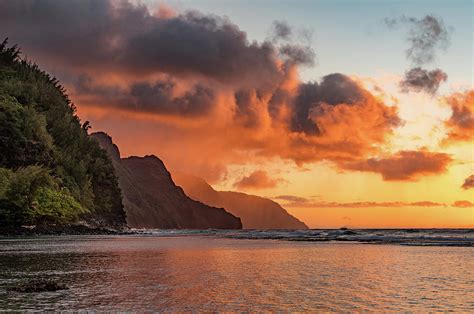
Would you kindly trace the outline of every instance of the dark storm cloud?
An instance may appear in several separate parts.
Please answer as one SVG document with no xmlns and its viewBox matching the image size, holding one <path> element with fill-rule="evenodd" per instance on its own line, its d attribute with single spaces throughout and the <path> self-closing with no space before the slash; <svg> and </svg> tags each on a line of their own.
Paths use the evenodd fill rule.
<svg viewBox="0 0 474 314">
<path fill-rule="evenodd" d="M 0 0 L 0 36 L 9 37 L 11 42 L 18 43 L 28 57 L 42 64 L 48 64 L 60 71 L 63 81 L 69 83 L 85 72 L 97 82 L 97 75 L 107 76 L 114 75 L 132 81 L 147 80 L 156 75 L 166 74 L 174 78 L 185 78 L 191 75 L 206 85 L 209 79 L 235 86 L 236 90 L 254 89 L 258 94 L 272 91 L 280 85 L 288 69 L 299 65 L 314 66 L 316 56 L 310 45 L 310 31 L 302 30 L 293 36 L 294 30 L 284 22 L 274 22 L 273 27 L 274 35 L 285 42 L 277 46 L 269 41 L 261 43 L 249 42 L 245 33 L 226 18 L 194 12 L 188 12 L 175 16 L 152 15 L 145 6 L 133 4 L 127 1 L 95 0 L 22 0 L 14 1 Z M 170 103 L 164 100 L 162 87 L 151 88 L 146 97 L 131 96 L 140 98 L 139 105 L 127 99 L 122 87 L 106 86 L 100 83 L 87 82 L 89 96 L 111 98 L 120 98 L 121 105 L 132 104 L 137 109 L 150 109 L 151 95 L 159 98 L 152 103 Z M 198 87 L 192 97 L 200 102 L 194 107 L 203 108 L 200 104 L 211 98 L 209 91 Z M 304 38 L 305 44 L 291 42 L 292 37 Z M 84 83 L 80 78 L 76 90 L 83 93 Z M 245 97 L 237 95 L 236 99 L 241 103 L 245 103 Z M 178 104 L 187 108 L 186 101 Z M 251 115 L 247 120 L 253 124 Z M 127 91 L 135 90 L 132 85 Z M 280 65 L 278 59 L 285 63 Z"/>
<path fill-rule="evenodd" d="M 324 76 L 318 88 L 319 102 L 323 102 L 332 105 L 336 105 L 341 103 L 352 104 L 364 100 L 364 92 L 358 84 L 346 75 L 338 73 L 334 73 Z"/>
<path fill-rule="evenodd" d="M 314 51 L 311 47 L 312 37 L 312 32 L 308 29 L 300 29 L 296 31 L 285 21 L 274 21 L 268 35 L 267 40 L 271 41 L 274 45 L 278 45 L 279 56 L 283 59 L 295 64 L 309 66 L 314 66 L 316 62 L 316 55 Z"/>
<path fill-rule="evenodd" d="M 462 186 L 462 188 L 468 190 L 466 189 L 470 189 L 474 188 L 474 174 L 466 178 Z"/>
<path fill-rule="evenodd" d="M 434 61 L 438 50 L 446 50 L 450 43 L 450 34 L 452 30 L 446 26 L 441 18 L 433 15 L 427 15 L 420 19 L 413 17 L 402 16 L 398 18 L 386 18 L 384 21 L 389 28 L 395 28 L 401 25 L 409 26 L 406 39 L 409 44 L 409 46 L 406 51 L 406 56 L 413 64 L 420 65 L 430 63 Z"/>
<path fill-rule="evenodd" d="M 75 91 L 77 93 L 87 95 L 91 95 L 98 96 L 105 99 L 115 97 L 118 95 L 123 94 L 123 89 L 117 86 L 112 85 L 112 86 L 102 84 L 98 84 L 93 81 L 89 76 L 85 74 L 81 74 L 74 83 Z"/>
<path fill-rule="evenodd" d="M 246 89 L 248 90 L 240 90 L 234 93 L 236 108 L 237 108 L 236 115 L 237 119 L 246 127 L 252 128 L 257 126 L 261 123 L 260 119 L 257 106 L 258 106 L 258 101 L 261 100 L 257 92 L 254 90 Z"/>
<path fill-rule="evenodd" d="M 132 84 L 130 92 L 131 98 L 135 100 L 135 104 L 141 108 L 150 108 L 150 111 L 158 111 L 171 114 L 200 115 L 204 115 L 208 113 L 215 103 L 215 99 L 213 91 L 206 87 L 197 84 L 192 90 L 186 92 L 184 95 L 175 97 L 173 96 L 173 92 L 175 85 L 169 81 L 153 83 L 151 84 L 147 82 Z"/>
<path fill-rule="evenodd" d="M 431 71 L 426 70 L 419 67 L 416 67 L 406 72 L 403 79 L 400 84 L 401 91 L 406 93 L 411 91 L 418 92 L 425 92 L 429 94 L 434 95 L 437 91 L 441 83 L 446 81 L 448 76 L 445 72 L 440 69 L 436 69 Z"/>
<path fill-rule="evenodd" d="M 293 34 L 293 30 L 291 26 L 285 21 L 274 21 L 271 28 L 269 34 L 270 32 L 269 36 L 272 41 L 272 42 L 276 42 L 280 40 L 284 40 L 286 41 L 290 40 Z"/>
<path fill-rule="evenodd" d="M 70 66 L 101 70 L 136 73 L 141 75 L 162 72 L 176 74 L 196 74 L 227 82 L 248 81 L 263 85 L 272 84 L 279 79 L 281 73 L 275 61 L 277 53 L 273 45 L 268 42 L 260 44 L 248 41 L 245 33 L 227 19 L 193 12 L 188 12 L 174 17 L 164 18 L 153 16 L 144 6 L 131 4 L 125 1 L 77 0 L 66 1 L 56 0 L 24 0 L 14 1 L 0 0 L 0 35 L 20 45 L 28 55 L 34 55 L 36 60 L 44 58 Z"/>
<path fill-rule="evenodd" d="M 285 59 L 290 61 L 295 64 L 310 66 L 315 66 L 315 61 L 316 55 L 314 51 L 310 46 L 306 46 L 289 44 L 285 44 L 280 47 L 279 50 L 280 55 Z"/>
<path fill-rule="evenodd" d="M 213 107 L 216 101 L 214 92 L 210 89 L 201 85 L 197 85 L 179 96 L 175 95 L 176 84 L 171 80 L 160 80 L 153 83 L 145 82 L 134 82 L 125 87 L 103 85 L 93 82 L 89 77 L 82 75 L 79 79 L 76 85 L 76 91 L 83 103 L 90 102 L 90 105 L 98 105 L 109 106 L 127 110 L 187 116 L 195 116 L 206 115 Z"/>
<path fill-rule="evenodd" d="M 319 130 L 317 126 L 310 116 L 310 111 L 314 108 L 323 103 L 331 105 L 346 104 L 352 104 L 364 100 L 364 93 L 360 86 L 350 78 L 340 73 L 335 73 L 323 77 L 321 83 L 315 82 L 304 83 L 300 85 L 298 94 L 295 100 L 294 111 L 291 124 L 292 131 L 303 132 L 310 134 L 318 134 Z"/>
</svg>

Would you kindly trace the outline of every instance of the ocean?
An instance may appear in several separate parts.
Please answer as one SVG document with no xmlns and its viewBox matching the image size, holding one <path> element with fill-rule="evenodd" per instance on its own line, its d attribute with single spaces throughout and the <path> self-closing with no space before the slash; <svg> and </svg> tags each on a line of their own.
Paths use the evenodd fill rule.
<svg viewBox="0 0 474 314">
<path fill-rule="evenodd" d="M 205 231 L 177 230 L 136 231 L 132 234 L 99 236 L 43 236 L 23 238 L 0 238 L 0 309 L 41 311 L 50 310 L 75 310 L 164 311 L 174 312 L 193 311 L 453 311 L 474 312 L 474 230 L 429 230 L 342 230 L 260 231 L 256 230 L 226 231 L 209 230 Z M 60 282 L 67 289 L 28 293 L 12 290 L 18 284 L 44 279 Z"/>
</svg>

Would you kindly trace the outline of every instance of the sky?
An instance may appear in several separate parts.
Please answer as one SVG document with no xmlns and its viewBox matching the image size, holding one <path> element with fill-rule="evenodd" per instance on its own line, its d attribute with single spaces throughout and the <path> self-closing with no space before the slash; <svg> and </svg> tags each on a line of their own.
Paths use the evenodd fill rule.
<svg viewBox="0 0 474 314">
<path fill-rule="evenodd" d="M 155 154 L 162 159 L 171 171 L 177 170 L 202 177 L 216 189 L 240 191 L 271 198 L 281 204 L 292 214 L 313 228 L 344 227 L 474 227 L 474 122 L 473 1 L 119 1 L 0 0 L 0 36 L 21 47 L 23 54 L 60 79 L 77 107 L 80 120 L 91 122 L 94 131 L 106 131 L 121 149 L 122 156 Z"/>
</svg>

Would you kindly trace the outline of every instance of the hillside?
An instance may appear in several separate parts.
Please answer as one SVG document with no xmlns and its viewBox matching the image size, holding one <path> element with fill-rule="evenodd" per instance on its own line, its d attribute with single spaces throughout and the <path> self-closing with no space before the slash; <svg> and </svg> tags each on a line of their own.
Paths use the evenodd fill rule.
<svg viewBox="0 0 474 314">
<path fill-rule="evenodd" d="M 212 228 L 223 229 L 238 229 L 242 227 L 240 220 L 223 209 L 207 206 L 186 196 L 182 189 L 174 184 L 170 174 L 161 160 L 154 156 L 120 158 L 120 152 L 117 146 L 112 142 L 112 138 L 103 132 L 91 134 L 109 154 L 112 160 L 119 179 L 119 183 L 123 196 L 123 202 L 127 215 L 127 222 L 130 227 L 137 228 L 153 228 L 204 229 Z"/>
<path fill-rule="evenodd" d="M 238 192 L 226 191 L 216 191 L 208 184 L 200 178 L 178 172 L 173 172 L 173 178 L 176 183 L 184 189 L 185 193 L 192 198 L 212 206 L 223 207 L 231 213 L 241 218 L 244 229 L 308 229 L 306 225 L 290 214 L 282 207 L 277 203 L 269 199 L 253 195 Z"/>
<path fill-rule="evenodd" d="M 59 227 L 83 222 L 96 227 L 105 227 L 120 228 L 125 226 L 125 215 L 121 201 L 120 192 L 112 164 L 108 156 L 88 134 L 89 122 L 82 124 L 76 113 L 76 109 L 57 80 L 41 70 L 37 65 L 20 58 L 20 52 L 15 46 L 8 48 L 5 40 L 0 46 L 0 229 L 13 229 L 25 225 Z"/>
</svg>

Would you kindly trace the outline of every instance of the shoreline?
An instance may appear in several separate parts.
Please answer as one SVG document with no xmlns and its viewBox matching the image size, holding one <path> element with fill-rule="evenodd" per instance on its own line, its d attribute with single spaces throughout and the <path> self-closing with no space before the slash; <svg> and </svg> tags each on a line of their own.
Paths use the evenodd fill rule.
<svg viewBox="0 0 474 314">
<path fill-rule="evenodd" d="M 58 236 L 65 235 L 63 236 L 72 235 L 117 235 L 126 233 L 126 229 L 116 229 L 104 227 L 90 227 L 82 225 L 72 225 L 70 226 L 57 226 L 37 227 L 31 228 L 25 227 L 4 229 L 0 229 L 0 237 L 30 237 L 50 235 Z"/>
</svg>

